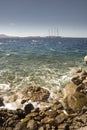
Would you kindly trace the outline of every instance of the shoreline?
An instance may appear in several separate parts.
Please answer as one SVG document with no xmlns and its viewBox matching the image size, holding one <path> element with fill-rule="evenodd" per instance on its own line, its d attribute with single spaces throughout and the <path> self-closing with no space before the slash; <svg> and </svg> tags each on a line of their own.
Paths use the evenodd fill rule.
<svg viewBox="0 0 87 130">
<path fill-rule="evenodd" d="M 74 72 L 78 75 L 74 77 L 73 77 L 70 82 L 66 84 L 62 92 L 60 91 L 55 94 L 51 95 L 50 91 L 47 89 L 41 87 L 31 86 L 27 87 L 29 88 L 24 88 L 19 92 L 15 93 L 15 97 L 14 95 L 8 100 L 12 100 L 13 102 L 17 102 L 17 100 L 20 100 L 20 104 L 22 104 L 15 110 L 10 110 L 6 108 L 4 108 L 4 102 L 2 97 L 0 97 L 0 130 L 45 130 L 45 129 L 48 130 L 73 130 L 77 129 L 78 130 L 85 130 L 87 127 L 87 82 L 87 72 L 80 69 L 80 71 L 76 71 Z"/>
</svg>

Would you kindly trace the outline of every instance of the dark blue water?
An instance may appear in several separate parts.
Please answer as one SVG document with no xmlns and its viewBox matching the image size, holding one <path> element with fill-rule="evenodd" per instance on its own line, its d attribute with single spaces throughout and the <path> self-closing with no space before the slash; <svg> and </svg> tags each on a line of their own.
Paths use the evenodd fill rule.
<svg viewBox="0 0 87 130">
<path fill-rule="evenodd" d="M 0 84 L 9 84 L 12 88 L 19 87 L 25 87 L 30 84 L 38 85 L 51 88 L 52 87 L 61 87 L 64 81 L 68 80 L 70 76 L 69 73 L 70 70 L 68 69 L 71 67 L 80 67 L 78 66 L 84 67 L 83 58 L 87 53 L 87 39 L 85 38 L 65 38 L 51 37 L 41 38 L 39 37 L 35 38 L 31 37 L 33 38 L 8 38 L 0 39 Z"/>
</svg>

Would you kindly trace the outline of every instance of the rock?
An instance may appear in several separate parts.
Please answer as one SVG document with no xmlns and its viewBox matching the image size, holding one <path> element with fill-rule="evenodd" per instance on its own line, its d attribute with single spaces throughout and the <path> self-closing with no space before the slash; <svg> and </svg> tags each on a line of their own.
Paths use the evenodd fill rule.
<svg viewBox="0 0 87 130">
<path fill-rule="evenodd" d="M 80 73 L 82 72 L 82 68 L 80 67 L 73 67 L 75 68 L 70 68 L 71 70 L 69 71 L 73 74 Z"/>
<path fill-rule="evenodd" d="M 46 124 L 45 127 L 46 130 L 51 130 L 52 129 L 50 125 L 51 124 Z"/>
<path fill-rule="evenodd" d="M 2 126 L 5 121 L 3 117 L 0 117 L 0 126 Z"/>
<path fill-rule="evenodd" d="M 27 104 L 24 108 L 25 114 L 27 114 L 31 112 L 32 109 L 33 111 L 34 107 L 30 102 L 29 104 Z"/>
<path fill-rule="evenodd" d="M 87 85 L 87 76 L 86 76 L 82 83 L 86 85 Z"/>
<path fill-rule="evenodd" d="M 64 122 L 68 117 L 69 116 L 67 116 L 63 113 L 59 114 L 61 115 L 56 116 L 56 118 L 55 119 L 57 124 L 60 124 Z"/>
<path fill-rule="evenodd" d="M 0 107 L 3 106 L 4 106 L 3 100 L 4 101 L 2 97 L 0 97 Z"/>
<path fill-rule="evenodd" d="M 12 127 L 8 127 L 8 128 L 5 129 L 7 130 L 13 130 L 13 128 Z M 0 128 L 0 130 L 1 130 L 1 129 Z"/>
<path fill-rule="evenodd" d="M 46 129 L 42 126 L 37 129 L 39 130 L 44 130 Z"/>
<path fill-rule="evenodd" d="M 84 61 L 87 65 L 87 54 L 84 58 Z"/>
<path fill-rule="evenodd" d="M 24 104 L 26 101 L 24 98 L 21 102 L 21 104 Z"/>
<path fill-rule="evenodd" d="M 16 94 L 11 97 L 10 96 L 10 101 L 16 101 L 18 99 L 22 99 L 21 104 L 24 104 L 25 102 L 30 100 L 35 102 L 36 101 L 45 101 L 49 98 L 50 92 L 46 89 L 40 87 L 34 86 L 30 86 L 26 88 L 24 88 L 20 91 L 16 93 Z"/>
<path fill-rule="evenodd" d="M 17 109 L 15 112 L 16 115 L 17 113 L 18 118 L 21 119 L 25 117 L 25 113 L 24 110 L 20 109 Z"/>
<path fill-rule="evenodd" d="M 46 117 L 41 120 L 42 125 L 43 124 L 47 124 L 54 125 L 55 124 L 55 120 L 52 118 L 46 116 Z"/>
<path fill-rule="evenodd" d="M 40 87 L 33 87 L 33 90 L 32 87 L 30 89 L 29 87 L 31 94 L 31 100 L 34 101 L 44 101 L 48 99 L 50 94 L 49 91 Z"/>
<path fill-rule="evenodd" d="M 67 98 L 66 97 L 71 95 L 75 93 L 77 87 L 78 86 L 72 83 L 69 83 L 64 87 L 63 92 L 63 96 L 64 94 L 63 98 Z"/>
<path fill-rule="evenodd" d="M 40 114 L 37 112 L 32 112 L 27 115 L 26 116 L 27 118 L 31 117 L 32 118 L 36 117 Z"/>
<path fill-rule="evenodd" d="M 6 130 L 4 128 L 0 127 L 0 130 Z"/>
<path fill-rule="evenodd" d="M 70 110 L 69 109 L 73 110 L 73 112 L 81 112 L 82 108 L 85 106 L 87 106 L 87 95 L 84 94 L 79 92 L 75 92 L 74 94 L 67 97 L 65 102 L 66 106 L 66 110 Z"/>
<path fill-rule="evenodd" d="M 75 120 L 84 124 L 86 124 L 87 122 L 87 118 L 86 114 L 82 114 L 81 116 L 75 118 L 74 120 Z"/>
<path fill-rule="evenodd" d="M 80 85 L 82 83 L 83 79 L 82 79 L 78 76 L 73 78 L 72 77 L 72 82 L 77 85 Z"/>
<path fill-rule="evenodd" d="M 36 121 L 32 120 L 29 120 L 27 123 L 27 127 L 26 128 L 30 130 L 37 130 L 37 125 Z"/>
<path fill-rule="evenodd" d="M 52 118 L 56 117 L 58 113 L 57 112 L 56 110 L 51 110 L 53 111 L 48 111 L 45 113 L 48 117 Z"/>
<path fill-rule="evenodd" d="M 26 125 L 24 122 L 18 122 L 13 129 L 14 130 L 27 130 Z"/>
<path fill-rule="evenodd" d="M 79 85 L 76 89 L 77 92 L 82 92 L 85 88 L 84 84 L 83 83 Z"/>
<path fill-rule="evenodd" d="M 82 127 L 76 130 L 87 130 L 87 126 L 83 126 L 85 127 Z"/>
<path fill-rule="evenodd" d="M 58 130 L 69 130 L 69 125 L 66 124 L 68 123 L 63 123 L 59 125 L 58 126 Z"/>
<path fill-rule="evenodd" d="M 87 75 L 87 73 L 84 69 L 79 75 L 79 76 L 81 79 L 85 79 Z"/>
</svg>

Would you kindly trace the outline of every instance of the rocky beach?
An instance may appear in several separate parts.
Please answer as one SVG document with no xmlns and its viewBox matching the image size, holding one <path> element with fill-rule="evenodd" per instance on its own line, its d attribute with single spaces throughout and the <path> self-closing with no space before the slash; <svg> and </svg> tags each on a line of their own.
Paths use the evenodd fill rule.
<svg viewBox="0 0 87 130">
<path fill-rule="evenodd" d="M 87 39 L 82 38 L 51 38 L 47 37 L 43 38 L 37 38 L 31 37 L 33 38 L 1 38 L 0 41 L 0 130 L 86 130 L 87 128 L 87 63 L 87 57 L 84 57 L 87 52 Z M 85 61 L 83 63 L 83 56 Z"/>
<path fill-rule="evenodd" d="M 66 84 L 62 91 L 60 90 L 53 93 L 49 90 L 40 86 L 31 86 L 22 89 L 16 93 L 11 95 L 5 103 L 3 97 L 0 97 L 0 130 L 86 130 L 87 128 L 87 73 L 85 70 L 79 69 L 79 71 L 75 68 L 74 74 L 75 72 L 75 77 L 72 78 L 70 82 Z M 14 102 L 15 102 L 17 106 L 18 107 L 14 110 L 8 109 L 5 106 L 7 101 L 7 103 Z M 18 102 L 19 100 L 19 104 Z"/>
</svg>

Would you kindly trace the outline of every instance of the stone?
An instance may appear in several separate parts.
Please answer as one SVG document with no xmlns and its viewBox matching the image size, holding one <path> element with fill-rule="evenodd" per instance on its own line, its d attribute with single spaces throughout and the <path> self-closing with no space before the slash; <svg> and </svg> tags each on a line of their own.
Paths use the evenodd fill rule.
<svg viewBox="0 0 87 130">
<path fill-rule="evenodd" d="M 25 113 L 26 114 L 30 113 L 32 109 L 33 111 L 34 107 L 31 103 L 27 103 L 29 104 L 25 105 L 24 109 Z"/>
<path fill-rule="evenodd" d="M 37 129 L 39 130 L 44 130 L 46 129 L 42 126 Z"/>
<path fill-rule="evenodd" d="M 87 54 L 84 58 L 84 61 L 87 65 Z"/>
<path fill-rule="evenodd" d="M 6 120 L 2 117 L 0 117 L 0 126 L 2 126 L 5 121 Z M 0 116 L 1 116 L 1 115 L 0 114 Z"/>
<path fill-rule="evenodd" d="M 27 123 L 27 128 L 30 130 L 36 130 L 37 128 L 37 124 L 35 120 L 34 122 L 33 118 L 31 121 L 30 119 Z"/>
<path fill-rule="evenodd" d="M 69 130 L 69 125 L 66 124 L 68 123 L 63 123 L 59 125 L 58 126 L 58 130 Z"/>
<path fill-rule="evenodd" d="M 78 86 L 72 83 L 69 83 L 64 87 L 63 92 L 63 96 L 64 94 L 63 98 L 67 98 L 66 97 L 71 95 L 75 93 L 77 87 Z"/>
<path fill-rule="evenodd" d="M 67 116 L 63 113 L 59 114 L 61 115 L 56 116 L 56 118 L 55 119 L 57 124 L 60 124 L 64 122 L 68 117 L 69 116 Z"/>
<path fill-rule="evenodd" d="M 72 82 L 77 85 L 80 85 L 82 83 L 83 79 L 82 79 L 78 76 L 73 78 L 72 77 Z"/>
<path fill-rule="evenodd" d="M 3 100 L 4 101 L 2 97 L 0 97 L 0 107 L 3 106 L 4 106 Z"/>
<path fill-rule="evenodd" d="M 46 117 L 40 121 L 42 122 L 40 123 L 45 124 L 49 124 L 54 125 L 55 123 L 54 119 L 49 117 Z"/>
<path fill-rule="evenodd" d="M 57 112 L 56 110 L 51 110 L 53 111 L 48 111 L 45 113 L 48 117 L 52 118 L 56 117 L 58 113 Z"/>
<path fill-rule="evenodd" d="M 14 130 L 27 130 L 25 122 L 18 122 L 13 129 Z"/>
<path fill-rule="evenodd" d="M 82 68 L 80 67 L 73 67 L 75 68 L 70 68 L 71 70 L 70 69 L 71 74 L 81 73 L 82 72 Z"/>
<path fill-rule="evenodd" d="M 75 92 L 75 93 L 69 96 L 65 99 L 64 100 L 64 104 L 62 105 L 66 105 L 63 107 L 67 110 L 71 110 L 70 109 L 74 112 L 81 112 L 82 108 L 85 106 L 87 106 L 87 95 L 84 94 L 79 92 Z"/>
<path fill-rule="evenodd" d="M 85 127 L 82 127 L 76 130 L 87 130 L 87 126 L 83 126 Z"/>
<path fill-rule="evenodd" d="M 46 124 L 45 127 L 46 125 L 46 130 L 51 130 L 51 128 L 50 124 Z"/>
<path fill-rule="evenodd" d="M 17 109 L 15 112 L 16 115 L 17 113 L 18 118 L 21 119 L 25 117 L 25 113 L 24 110 L 20 109 Z"/>
</svg>

